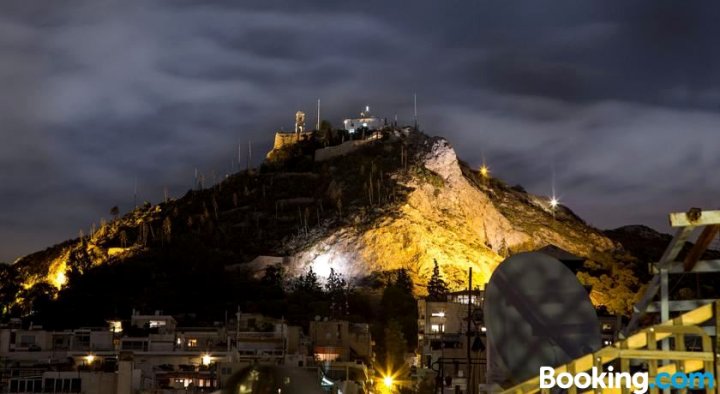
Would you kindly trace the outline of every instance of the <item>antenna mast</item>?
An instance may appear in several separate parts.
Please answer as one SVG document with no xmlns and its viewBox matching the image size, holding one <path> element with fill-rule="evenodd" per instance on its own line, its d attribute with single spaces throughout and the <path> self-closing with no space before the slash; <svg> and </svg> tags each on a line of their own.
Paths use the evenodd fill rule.
<svg viewBox="0 0 720 394">
<path fill-rule="evenodd" d="M 248 152 L 246 164 L 246 170 L 248 173 L 250 169 L 250 165 L 252 154 L 252 147 L 251 140 L 248 140 Z"/>
<path fill-rule="evenodd" d="M 415 92 L 414 97 L 414 125 L 416 132 L 418 128 L 418 124 L 417 105 L 417 95 Z"/>
<path fill-rule="evenodd" d="M 321 102 L 319 98 L 317 101 L 317 119 L 316 130 L 320 131 L 320 125 L 321 121 L 320 116 L 320 112 Z"/>
</svg>

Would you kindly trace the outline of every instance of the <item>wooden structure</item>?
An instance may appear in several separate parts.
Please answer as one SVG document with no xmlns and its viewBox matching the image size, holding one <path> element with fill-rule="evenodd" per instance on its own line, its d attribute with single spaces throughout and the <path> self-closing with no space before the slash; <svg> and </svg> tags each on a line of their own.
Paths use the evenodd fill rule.
<svg viewBox="0 0 720 394">
<path fill-rule="evenodd" d="M 700 327 L 704 324 L 713 323 L 716 327 L 720 322 L 720 301 L 714 301 L 673 319 L 652 327 L 646 328 L 613 345 L 576 359 L 567 364 L 555 367 L 555 376 L 563 372 L 575 373 L 590 372 L 594 366 L 599 370 L 607 371 L 611 364 L 614 368 L 614 372 L 630 372 L 631 362 L 641 362 L 647 364 L 648 382 L 653 382 L 659 374 L 666 373 L 670 376 L 677 372 L 689 373 L 698 372 L 708 372 L 720 377 L 720 361 L 715 356 L 719 347 L 718 341 L 713 341 L 705 330 Z M 550 393 L 552 389 L 541 389 L 539 376 L 501 392 L 505 394 L 536 393 Z M 594 390 L 590 389 L 579 390 L 574 386 L 567 389 L 568 394 L 585 393 L 633 393 L 633 388 L 611 388 Z M 667 350 L 659 350 L 658 346 L 661 341 L 671 343 L 672 347 Z M 716 383 L 714 389 L 706 385 L 704 393 L 715 393 L 718 388 Z M 657 387 L 649 387 L 649 394 L 657 394 L 661 389 Z"/>
<path fill-rule="evenodd" d="M 640 320 L 648 312 L 660 312 L 661 321 L 667 321 L 670 317 L 670 312 L 679 312 L 688 311 L 705 304 L 712 303 L 711 299 L 703 300 L 669 301 L 669 290 L 668 286 L 670 274 L 720 272 L 720 260 L 699 260 L 708 248 L 711 242 L 720 232 L 720 211 L 703 211 L 697 208 L 692 208 L 686 213 L 671 213 L 669 217 L 671 226 L 677 228 L 677 232 L 663 254 L 659 262 L 651 264 L 650 270 L 654 275 L 642 299 L 635 305 L 632 317 L 628 325 L 622 332 L 622 336 L 626 337 L 638 327 Z M 703 229 L 697 240 L 682 262 L 676 260 L 689 237 L 697 229 Z M 659 291 L 661 300 L 655 302 L 653 301 Z M 711 335 L 716 334 L 711 328 Z"/>
</svg>

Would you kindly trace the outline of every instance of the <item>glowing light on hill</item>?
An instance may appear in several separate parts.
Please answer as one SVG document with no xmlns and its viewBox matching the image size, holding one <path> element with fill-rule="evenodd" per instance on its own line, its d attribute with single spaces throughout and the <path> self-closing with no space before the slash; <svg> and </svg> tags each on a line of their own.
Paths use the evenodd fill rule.
<svg viewBox="0 0 720 394">
<path fill-rule="evenodd" d="M 394 380 L 392 376 L 385 376 L 383 380 L 384 385 L 388 388 L 392 388 L 394 383 Z"/>
<path fill-rule="evenodd" d="M 490 171 L 489 167 L 484 164 L 480 167 L 480 169 L 479 171 L 481 176 L 485 178 L 489 177 L 490 173 Z"/>
<path fill-rule="evenodd" d="M 65 273 L 66 272 L 57 272 L 57 273 L 53 281 L 53 285 L 58 288 L 62 288 L 67 282 L 67 277 Z"/>
<path fill-rule="evenodd" d="M 315 258 L 312 264 L 312 268 L 315 273 L 318 277 L 325 278 L 329 277 L 331 271 L 330 256 L 327 254 L 321 254 Z"/>
<path fill-rule="evenodd" d="M 560 203 L 558 199 L 554 196 L 550 199 L 550 201 L 549 202 L 552 209 L 556 209 Z"/>
<path fill-rule="evenodd" d="M 46 280 L 55 287 L 59 290 L 66 285 L 68 281 L 67 274 L 67 262 L 63 259 L 58 261 L 51 265 L 50 271 Z"/>
<path fill-rule="evenodd" d="M 347 268 L 348 270 L 347 260 L 342 253 L 337 253 L 329 250 L 328 252 L 322 253 L 315 257 L 311 265 L 313 272 L 317 275 L 319 279 L 324 280 L 329 277 L 332 269 L 336 272 L 344 275 L 348 275 Z"/>
</svg>

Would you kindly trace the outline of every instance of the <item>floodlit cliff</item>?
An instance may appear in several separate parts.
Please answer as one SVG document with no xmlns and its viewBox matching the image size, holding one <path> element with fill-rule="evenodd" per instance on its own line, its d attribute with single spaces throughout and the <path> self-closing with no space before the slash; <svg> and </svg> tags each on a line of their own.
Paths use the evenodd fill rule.
<svg viewBox="0 0 720 394">
<path fill-rule="evenodd" d="M 552 243 L 582 257 L 608 259 L 615 246 L 613 242 L 578 219 L 567 208 L 559 207 L 553 220 L 552 210 L 546 199 L 510 189 L 497 180 L 486 178 L 459 162 L 452 146 L 443 138 L 427 138 L 418 142 L 415 170 L 401 170 L 392 175 L 409 192 L 401 202 L 380 209 L 367 220 L 357 219 L 358 225 L 348 224 L 333 232 L 294 256 L 298 266 L 314 264 L 316 270 L 323 271 L 322 266 L 327 265 L 356 276 L 364 272 L 403 268 L 409 269 L 420 283 L 425 283 L 430 276 L 434 260 L 438 261 L 442 271 L 453 287 L 459 289 L 466 286 L 468 267 L 473 267 L 475 285 L 486 283 L 495 267 L 510 253 L 535 250 Z"/>
<path fill-rule="evenodd" d="M 423 293 L 435 259 L 452 289 L 460 289 L 466 286 L 468 268 L 472 266 L 475 286 L 486 283 L 494 268 L 509 254 L 554 245 L 589 260 L 594 270 L 612 270 L 619 256 L 625 256 L 620 246 L 584 222 L 563 205 L 553 210 L 547 198 L 526 193 L 521 187 L 509 187 L 493 176 L 484 176 L 460 161 L 450 143 L 444 139 L 406 130 L 392 131 L 346 155 L 319 162 L 313 160 L 313 152 L 324 145 L 311 139 L 273 151 L 268 161 L 259 170 L 235 174 L 211 188 L 190 191 L 181 198 L 136 208 L 124 216 L 103 222 L 87 236 L 66 242 L 20 259 L 14 265 L 26 290 L 39 283 L 48 283 L 57 288 L 69 285 L 68 278 L 82 275 L 96 267 L 148 260 L 165 251 L 182 252 L 200 259 L 211 258 L 227 267 L 247 267 L 256 272 L 262 270 L 265 261 L 278 261 L 257 256 L 278 256 L 290 273 L 302 273 L 311 267 L 322 277 L 328 275 L 331 268 L 360 283 L 365 278 L 379 272 L 406 268 L 415 280 L 417 293 Z M 626 282 L 616 284 L 634 292 L 639 284 Z M 598 295 L 596 304 L 607 303 Z"/>
</svg>

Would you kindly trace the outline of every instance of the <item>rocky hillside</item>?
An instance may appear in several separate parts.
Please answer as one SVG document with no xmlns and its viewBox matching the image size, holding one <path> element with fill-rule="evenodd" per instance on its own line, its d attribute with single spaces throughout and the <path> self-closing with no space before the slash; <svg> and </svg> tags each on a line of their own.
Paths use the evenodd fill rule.
<svg viewBox="0 0 720 394">
<path fill-rule="evenodd" d="M 474 284 L 484 284 L 498 263 L 509 254 L 537 249 L 551 244 L 588 259 L 591 273 L 584 281 L 603 271 L 613 276 L 619 262 L 629 258 L 618 244 L 599 231 L 587 225 L 566 207 L 560 206 L 553 212 L 547 198 L 528 194 L 519 187 L 510 188 L 498 179 L 484 176 L 460 161 L 448 140 L 406 130 L 385 132 L 384 138 L 365 144 L 359 151 L 318 164 L 311 159 L 318 142 L 305 141 L 271 156 L 283 158 L 265 164 L 260 170 L 235 174 L 213 187 L 190 191 L 182 198 L 137 208 L 123 216 L 102 222 L 89 235 L 57 245 L 18 260 L 15 264 L 25 289 L 44 282 L 62 288 L 70 275 L 82 275 L 97 266 L 119 264 L 151 256 L 158 251 L 191 249 L 194 256 L 211 255 L 227 267 L 249 267 L 258 271 L 268 262 L 283 261 L 290 272 L 301 273 L 312 267 L 322 278 L 332 268 L 357 281 L 378 272 L 404 268 L 409 270 L 422 294 L 435 259 L 453 289 L 465 287 L 467 268 L 473 266 Z M 611 283 L 630 292 L 637 291 L 638 282 Z M 604 304 L 603 297 L 595 297 L 598 304 Z"/>
</svg>

